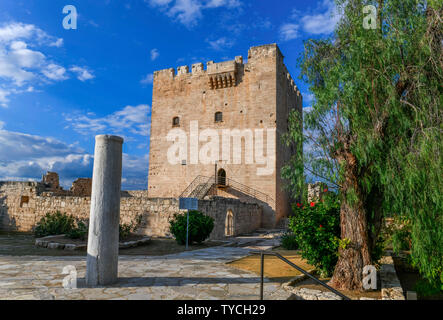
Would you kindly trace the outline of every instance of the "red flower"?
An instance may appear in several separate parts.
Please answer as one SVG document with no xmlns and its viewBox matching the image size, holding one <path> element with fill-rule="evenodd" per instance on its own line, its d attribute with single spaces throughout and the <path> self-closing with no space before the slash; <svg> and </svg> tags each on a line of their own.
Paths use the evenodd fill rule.
<svg viewBox="0 0 443 320">
<path fill-rule="evenodd" d="M 323 227 L 320 223 L 320 228 L 324 228 Z"/>
<path fill-rule="evenodd" d="M 315 202 L 311 202 L 310 205 L 312 207 L 316 206 L 315 205 Z"/>
<path fill-rule="evenodd" d="M 296 207 L 301 207 L 303 205 L 299 203 L 295 204 L 298 206 Z"/>
<path fill-rule="evenodd" d="M 326 187 L 323 191 L 324 193 L 328 192 L 328 189 Z"/>
</svg>

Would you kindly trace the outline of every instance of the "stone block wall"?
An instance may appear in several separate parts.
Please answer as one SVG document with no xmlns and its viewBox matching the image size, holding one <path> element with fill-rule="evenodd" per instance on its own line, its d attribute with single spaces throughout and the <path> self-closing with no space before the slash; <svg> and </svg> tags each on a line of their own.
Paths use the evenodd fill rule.
<svg viewBox="0 0 443 320">
<path fill-rule="evenodd" d="M 32 182 L 0 182 L 0 231 L 32 231 L 36 224 L 46 213 L 59 211 L 80 219 L 89 219 L 91 196 L 54 195 L 50 192 L 41 192 L 46 189 L 40 183 Z M 151 236 L 166 237 L 171 236 L 169 230 L 169 221 L 175 214 L 180 212 L 178 198 L 149 198 L 146 191 L 122 191 L 120 209 L 120 221 L 125 224 L 134 221 L 137 216 L 142 215 L 142 223 L 137 233 Z M 228 199 L 216 197 L 212 199 L 199 201 L 199 210 L 215 219 L 215 226 L 210 239 L 225 239 L 225 229 L 226 217 L 228 210 L 232 211 L 234 218 L 234 235 L 249 233 L 261 227 L 262 221 L 262 208 L 256 204 L 246 203 L 236 199 Z"/>
<path fill-rule="evenodd" d="M 235 236 L 252 232 L 260 228 L 262 224 L 263 208 L 256 204 L 242 202 L 236 199 L 233 199 L 214 197 L 210 200 L 199 200 L 199 210 L 214 219 L 214 229 L 211 235 L 211 239 L 221 239 L 225 238 L 227 213 L 231 211 L 233 215 L 234 235 Z"/>
<path fill-rule="evenodd" d="M 46 185 L 47 188 L 53 191 L 60 190 L 61 188 L 59 184 L 59 175 L 55 172 L 47 172 L 46 174 L 42 176 L 42 183 Z"/>
<path fill-rule="evenodd" d="M 77 196 L 90 196 L 92 191 L 92 179 L 90 178 L 78 178 L 78 179 L 74 181 L 70 190 L 71 194 Z"/>
</svg>

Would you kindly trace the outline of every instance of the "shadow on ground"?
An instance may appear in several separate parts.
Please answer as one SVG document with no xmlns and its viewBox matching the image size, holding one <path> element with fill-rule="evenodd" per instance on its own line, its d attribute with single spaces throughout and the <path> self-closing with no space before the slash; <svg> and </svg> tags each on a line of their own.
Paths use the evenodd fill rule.
<svg viewBox="0 0 443 320">
<path fill-rule="evenodd" d="M 194 277 L 190 278 L 178 277 L 159 277 L 119 277 L 117 283 L 104 286 L 98 286 L 101 288 L 114 288 L 137 287 L 153 287 L 166 286 L 170 287 L 197 284 L 260 284 L 260 277 L 244 278 L 240 277 L 236 278 L 228 277 L 219 277 L 215 278 L 205 277 Z M 77 288 L 87 288 L 85 278 L 79 278 L 77 281 Z"/>
</svg>

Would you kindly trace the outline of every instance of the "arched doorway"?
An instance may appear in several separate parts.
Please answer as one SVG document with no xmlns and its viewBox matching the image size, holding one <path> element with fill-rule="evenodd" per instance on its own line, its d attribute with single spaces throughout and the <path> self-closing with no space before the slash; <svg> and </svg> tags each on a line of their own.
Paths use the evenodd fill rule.
<svg viewBox="0 0 443 320">
<path fill-rule="evenodd" d="M 225 236 L 229 237 L 234 236 L 234 216 L 232 210 L 228 210 L 226 217 L 225 226 Z"/>
<path fill-rule="evenodd" d="M 219 169 L 217 175 L 217 185 L 220 186 L 226 186 L 226 171 L 223 169 Z"/>
</svg>

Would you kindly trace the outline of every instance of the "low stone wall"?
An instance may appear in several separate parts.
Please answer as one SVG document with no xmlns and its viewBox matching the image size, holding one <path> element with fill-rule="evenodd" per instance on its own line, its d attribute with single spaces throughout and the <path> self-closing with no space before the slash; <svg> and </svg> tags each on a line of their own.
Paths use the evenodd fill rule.
<svg viewBox="0 0 443 320">
<path fill-rule="evenodd" d="M 389 252 L 389 255 L 382 257 L 381 262 L 380 276 L 381 280 L 381 288 L 382 300 L 405 300 L 402 287 L 397 275 L 392 257 Z"/>
<path fill-rule="evenodd" d="M 7 231 L 32 231 L 36 224 L 46 213 L 59 211 L 80 219 L 88 219 L 89 215 L 91 198 L 88 196 L 82 197 L 66 195 L 61 196 L 41 191 L 39 183 L 31 182 L 0 182 L 0 230 Z M 178 199 L 172 198 L 147 198 L 147 191 L 122 191 L 120 209 L 120 219 L 122 223 L 131 223 L 137 216 L 142 215 L 142 222 L 138 233 L 150 236 L 171 236 L 169 230 L 169 221 L 175 214 L 180 212 Z M 199 210 L 215 219 L 215 226 L 210 239 L 225 239 L 225 225 L 228 209 L 233 213 L 233 231 L 234 235 L 251 232 L 261 227 L 262 219 L 262 208 L 256 204 L 244 203 L 239 200 L 214 197 L 212 200 L 199 200 Z"/>
<path fill-rule="evenodd" d="M 226 220 L 228 211 L 232 212 L 233 216 L 233 236 L 252 232 L 260 228 L 262 224 L 262 220 L 263 212 L 262 207 L 256 204 L 244 203 L 237 199 L 213 197 L 211 200 L 199 200 L 199 211 L 200 211 L 213 218 L 215 226 L 210 238 L 217 239 L 221 239 L 225 237 L 226 229 Z"/>
</svg>

